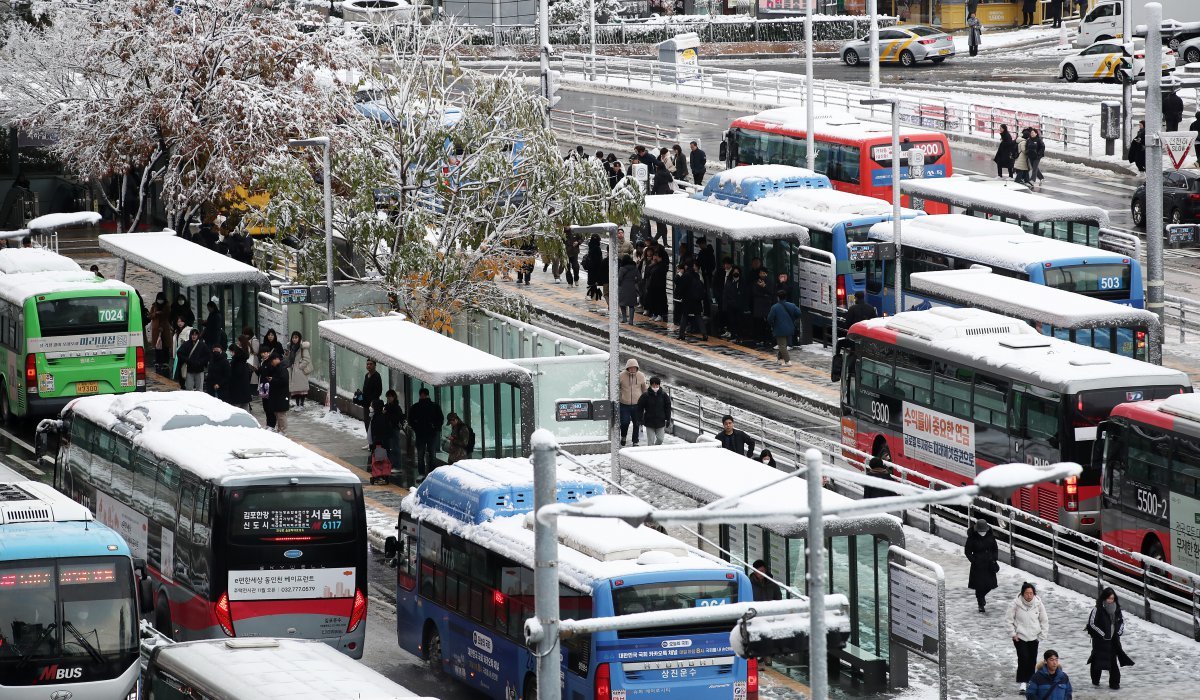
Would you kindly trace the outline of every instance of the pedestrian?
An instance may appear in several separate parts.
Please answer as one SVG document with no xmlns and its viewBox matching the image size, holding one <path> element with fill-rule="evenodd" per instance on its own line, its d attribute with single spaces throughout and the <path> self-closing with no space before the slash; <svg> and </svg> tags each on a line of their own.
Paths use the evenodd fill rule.
<svg viewBox="0 0 1200 700">
<path fill-rule="evenodd" d="M 386 393 L 383 410 L 389 429 L 390 440 L 387 448 L 389 459 L 394 468 L 400 466 L 401 460 L 400 440 L 406 416 L 402 407 L 398 401 L 398 395 L 395 390 L 389 388 Z M 401 487 L 409 487 L 412 482 L 409 478 L 408 470 L 401 468 Z"/>
<path fill-rule="evenodd" d="M 251 328 L 245 327 L 242 332 L 237 341 L 247 353 L 248 357 L 247 362 L 253 373 L 257 373 L 259 366 L 259 350 L 261 346 L 260 341 Z"/>
<path fill-rule="evenodd" d="M 518 264 L 517 273 L 517 284 L 521 284 L 522 280 L 527 287 L 531 281 L 531 275 L 534 268 L 537 254 L 537 250 L 532 237 L 529 237 L 525 239 L 520 248 L 521 254 Z"/>
<path fill-rule="evenodd" d="M 1040 133 L 1039 129 L 1034 128 L 1030 130 L 1030 136 L 1027 145 L 1029 168 L 1029 178 L 1030 184 L 1040 184 L 1040 181 L 1045 179 L 1040 170 L 1040 163 L 1045 155 L 1045 143 Z"/>
<path fill-rule="evenodd" d="M 587 273 L 587 295 L 589 299 L 598 301 L 604 297 L 603 289 L 607 279 L 607 271 L 608 261 L 601 249 L 599 234 L 593 234 L 588 241 L 587 251 L 583 263 L 584 269 Z"/>
<path fill-rule="evenodd" d="M 237 343 L 232 347 L 229 368 L 229 381 L 225 400 L 233 406 L 249 411 L 252 393 L 252 372 L 249 362 L 248 352 L 242 343 Z"/>
<path fill-rule="evenodd" d="M 615 161 L 607 164 L 607 173 L 610 189 L 614 189 L 617 185 L 626 175 L 619 161 Z"/>
<path fill-rule="evenodd" d="M 968 532 L 964 553 L 970 564 L 968 587 L 974 590 L 980 613 L 986 612 L 986 594 L 997 587 L 998 557 L 998 546 L 990 525 L 986 520 L 979 518 Z"/>
<path fill-rule="evenodd" d="M 672 404 L 670 396 L 661 389 L 661 378 L 655 376 L 650 378 L 648 390 L 642 394 L 637 403 L 637 409 L 641 416 L 642 422 L 646 429 L 647 439 L 647 445 L 652 446 L 661 445 L 664 441 L 665 429 L 670 425 L 672 418 Z"/>
<path fill-rule="evenodd" d="M 707 161 L 705 152 L 699 148 L 697 141 L 691 141 L 689 145 L 690 150 L 689 155 L 689 164 L 694 182 L 698 187 L 702 185 L 706 171 Z"/>
<path fill-rule="evenodd" d="M 388 449 L 391 443 L 392 427 L 386 415 L 384 403 L 377 398 L 370 407 L 371 423 L 368 431 L 370 444 L 369 467 L 371 475 L 370 481 L 371 485 L 387 484 L 393 465 L 388 454 Z"/>
<path fill-rule="evenodd" d="M 1145 138 L 1145 120 L 1139 121 L 1139 129 L 1130 144 L 1127 160 L 1137 166 L 1139 172 L 1143 174 L 1146 170 Z"/>
<path fill-rule="evenodd" d="M 715 436 L 720 443 L 722 447 L 747 457 L 754 458 L 755 441 L 742 430 L 735 428 L 734 418 L 728 414 L 722 417 L 723 430 Z"/>
<path fill-rule="evenodd" d="M 722 288 L 720 308 L 725 329 L 724 336 L 738 343 L 743 335 L 742 316 L 746 309 L 744 302 L 747 296 L 746 286 L 742 279 L 740 266 L 732 265 Z"/>
<path fill-rule="evenodd" d="M 773 456 L 769 449 L 763 449 L 759 454 L 757 459 L 762 463 L 774 468 L 777 464 L 773 457 Z"/>
<path fill-rule="evenodd" d="M 367 359 L 365 365 L 366 370 L 355 402 L 363 408 L 363 417 L 364 427 L 367 432 L 367 444 L 364 449 L 370 450 L 372 441 L 369 433 L 371 422 L 371 408 L 376 400 L 382 399 L 383 393 L 382 378 L 377 369 L 377 363 L 372 359 Z"/>
<path fill-rule="evenodd" d="M 214 295 L 207 304 L 207 310 L 208 312 L 203 325 L 202 337 L 205 343 L 211 347 L 219 343 L 225 345 L 224 317 L 218 306 L 218 297 Z"/>
<path fill-rule="evenodd" d="M 767 318 L 775 300 L 775 294 L 768 270 L 764 267 L 759 267 L 751 288 L 751 313 L 754 325 L 753 334 L 753 340 L 760 346 L 765 347 L 771 335 L 771 330 Z"/>
<path fill-rule="evenodd" d="M 708 342 L 707 328 L 703 315 L 707 293 L 706 288 L 694 262 L 690 262 L 679 267 L 674 290 L 679 297 L 679 325 L 678 338 L 682 341 L 686 340 L 689 328 L 695 323 L 701 327 L 701 342 Z"/>
<path fill-rule="evenodd" d="M 1038 663 L 1036 669 L 1023 692 L 1027 700 L 1073 700 L 1073 689 L 1067 676 L 1060 664 L 1056 650 L 1050 649 L 1043 654 L 1043 661 Z"/>
<path fill-rule="evenodd" d="M 417 456 L 417 466 L 416 483 L 420 483 L 436 466 L 436 454 L 438 450 L 444 418 L 440 405 L 431 401 L 428 389 L 422 387 L 418 393 L 418 401 L 411 405 L 408 414 L 408 423 L 414 434 Z"/>
<path fill-rule="evenodd" d="M 207 344 L 202 340 L 200 332 L 193 327 L 188 335 L 188 340 L 179 348 L 179 354 L 183 367 L 184 377 L 183 388 L 187 390 L 198 391 L 204 390 L 204 373 L 211 359 L 211 351 Z"/>
<path fill-rule="evenodd" d="M 1075 0 L 1078 17 L 1082 19 L 1086 13 L 1089 0 Z"/>
<path fill-rule="evenodd" d="M 582 238 L 580 234 L 568 231 L 566 238 L 565 248 L 566 252 L 566 281 L 569 286 L 577 286 L 580 278 L 580 270 L 579 255 L 582 244 Z"/>
<path fill-rule="evenodd" d="M 1029 139 L 1031 135 L 1031 130 L 1028 128 L 1022 130 L 1021 135 L 1016 142 L 1016 148 L 1017 156 L 1014 163 L 1014 167 L 1016 171 L 1015 182 L 1020 183 L 1030 184 L 1029 173 L 1030 168 L 1028 151 L 1029 147 Z"/>
<path fill-rule="evenodd" d="M 621 373 L 619 380 L 619 420 L 621 435 L 620 446 L 626 446 L 627 433 L 631 424 L 633 429 L 632 442 L 633 447 L 638 447 L 641 424 L 641 416 L 637 406 L 641 397 L 648 388 L 648 382 L 645 375 L 641 372 L 638 361 L 633 358 L 629 358 L 625 366 L 625 371 Z"/>
<path fill-rule="evenodd" d="M 194 314 L 186 297 L 179 294 L 171 311 L 171 326 L 175 328 L 179 328 L 178 321 L 182 319 L 185 327 L 194 327 L 196 319 Z"/>
<path fill-rule="evenodd" d="M 1178 131 L 1180 122 L 1182 121 L 1184 112 L 1184 102 L 1176 90 L 1164 90 L 1161 97 L 1162 113 L 1166 131 Z"/>
<path fill-rule="evenodd" d="M 223 345 L 219 342 L 211 347 L 211 354 L 209 363 L 204 374 L 204 391 L 210 395 L 226 402 L 230 373 L 230 364 Z"/>
<path fill-rule="evenodd" d="M 752 586 L 753 601 L 770 601 L 782 599 L 782 594 L 779 586 L 769 578 L 770 574 L 763 560 L 759 559 L 753 562 L 749 575 Z"/>
<path fill-rule="evenodd" d="M 655 171 L 653 178 L 653 185 L 651 194 L 656 195 L 669 195 L 674 193 L 673 178 L 670 172 L 664 167 Z M 662 237 L 665 239 L 665 230 Z"/>
<path fill-rule="evenodd" d="M 622 321 L 630 324 L 634 324 L 634 312 L 638 302 L 638 288 L 640 280 L 637 267 L 631 255 L 625 255 L 621 257 L 618 275 L 617 299 L 620 309 L 620 317 Z"/>
<path fill-rule="evenodd" d="M 647 166 L 650 173 L 653 174 L 658 170 L 662 168 L 662 165 L 658 158 L 648 151 L 644 146 L 639 145 L 635 147 L 635 154 L 633 159 Z"/>
<path fill-rule="evenodd" d="M 1120 667 L 1133 665 L 1134 661 L 1123 650 L 1121 639 L 1124 633 L 1124 618 L 1117 595 L 1112 587 L 1105 587 L 1099 596 L 1096 603 L 1089 616 L 1086 629 L 1091 638 L 1092 645 L 1091 654 L 1088 659 L 1092 684 L 1099 687 L 1102 672 L 1107 670 L 1109 674 L 1109 687 L 1114 690 L 1120 688 Z"/>
<path fill-rule="evenodd" d="M 1022 18 L 1020 27 L 1031 27 L 1034 22 L 1034 13 L 1037 2 L 1037 0 L 1022 0 Z"/>
<path fill-rule="evenodd" d="M 1052 28 L 1057 29 L 1061 27 L 1063 10 L 1061 0 L 1050 0 L 1050 10 L 1052 21 Z"/>
<path fill-rule="evenodd" d="M 1195 150 L 1197 166 L 1200 166 L 1200 111 L 1197 111 L 1195 120 L 1190 125 L 1189 129 L 1195 133 Z"/>
<path fill-rule="evenodd" d="M 283 355 L 284 349 L 282 344 L 278 339 L 275 329 L 269 328 L 264 335 L 262 340 L 259 344 L 259 354 L 265 351 L 269 353 Z"/>
<path fill-rule="evenodd" d="M 450 412 L 447 416 L 447 423 L 450 429 L 448 440 L 448 454 L 447 463 L 453 464 L 461 460 L 471 458 L 475 444 L 475 434 L 472 428 L 460 418 L 456 412 Z"/>
<path fill-rule="evenodd" d="M 968 16 L 977 14 L 978 7 L 980 0 L 967 0 L 966 5 L 966 11 Z"/>
<path fill-rule="evenodd" d="M 309 389 L 309 377 L 313 369 L 310 352 L 310 342 L 302 339 L 302 334 L 295 330 L 291 335 L 290 342 L 286 349 L 288 354 L 287 369 L 289 376 L 289 389 L 291 397 L 297 407 L 304 407 Z"/>
<path fill-rule="evenodd" d="M 868 462 L 866 473 L 869 476 L 888 481 L 895 481 L 891 471 L 879 456 L 873 456 Z M 896 494 L 882 487 L 868 485 L 863 486 L 863 498 L 880 498 L 889 497 Z"/>
<path fill-rule="evenodd" d="M 268 393 L 268 400 L 274 413 L 275 431 L 281 434 L 286 434 L 288 413 L 290 405 L 289 390 L 289 379 L 284 367 L 282 355 L 273 353 L 269 359 L 271 371 Z"/>
<path fill-rule="evenodd" d="M 156 296 L 155 300 L 150 309 L 150 344 L 154 351 L 155 363 L 155 369 L 161 374 L 166 372 L 167 365 L 172 343 L 172 329 L 170 317 L 170 308 L 163 293 L 159 292 Z"/>
<path fill-rule="evenodd" d="M 1007 125 L 1002 124 L 1000 127 L 1000 143 L 992 160 L 996 163 L 998 177 L 1004 177 L 1004 170 L 1008 169 L 1008 177 L 1012 179 L 1014 172 L 1014 164 L 1017 155 L 1016 143 L 1008 129 Z"/>
<path fill-rule="evenodd" d="M 676 165 L 673 151 L 664 147 L 659 150 L 658 158 L 663 167 L 661 168 L 671 174 L 673 179 Z"/>
<path fill-rule="evenodd" d="M 667 302 L 667 264 L 664 253 L 656 247 L 646 278 L 646 295 L 643 305 L 653 321 L 665 322 L 668 311 Z"/>
<path fill-rule="evenodd" d="M 973 57 L 978 55 L 979 49 L 981 44 L 982 24 L 974 12 L 970 13 L 966 22 L 969 31 L 968 38 L 968 43 L 969 55 Z"/>
<path fill-rule="evenodd" d="M 696 263 L 706 287 L 711 291 L 713 283 L 714 274 L 717 266 L 715 251 L 711 243 L 704 237 L 697 238 L 698 250 L 696 257 Z"/>
<path fill-rule="evenodd" d="M 776 301 L 769 310 L 767 320 L 777 346 L 777 360 L 783 366 L 791 366 L 788 345 L 796 331 L 796 321 L 802 317 L 803 313 L 801 309 L 787 299 L 787 292 L 781 289 L 776 292 Z"/>
<path fill-rule="evenodd" d="M 683 152 L 680 144 L 674 144 L 671 148 L 671 155 L 674 166 L 672 169 L 672 175 L 675 180 L 682 182 L 687 180 L 689 169 L 689 159 Z"/>
<path fill-rule="evenodd" d="M 1047 638 L 1049 630 L 1048 616 L 1041 600 L 1037 595 L 1035 585 L 1029 582 L 1023 582 L 1020 593 L 1011 603 L 1006 613 L 1006 624 L 1015 649 L 1017 658 L 1016 679 L 1020 692 L 1024 693 L 1033 673 L 1037 658 L 1039 642 Z"/>
</svg>

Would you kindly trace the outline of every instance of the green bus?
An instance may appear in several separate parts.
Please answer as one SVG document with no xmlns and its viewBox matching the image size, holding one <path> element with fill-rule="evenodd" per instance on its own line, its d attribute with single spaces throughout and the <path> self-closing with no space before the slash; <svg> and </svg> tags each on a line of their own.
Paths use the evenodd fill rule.
<svg viewBox="0 0 1200 700">
<path fill-rule="evenodd" d="M 134 288 L 120 281 L 103 279 L 89 272 L 54 271 L 0 275 L 0 419 L 8 421 L 16 417 L 56 415 L 70 401 L 79 396 L 144 391 L 146 387 L 142 306 Z"/>
</svg>

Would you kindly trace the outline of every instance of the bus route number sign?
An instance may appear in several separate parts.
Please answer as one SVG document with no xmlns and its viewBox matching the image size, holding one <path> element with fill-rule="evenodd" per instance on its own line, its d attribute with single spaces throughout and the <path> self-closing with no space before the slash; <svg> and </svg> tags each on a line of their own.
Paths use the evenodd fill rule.
<svg viewBox="0 0 1200 700">
<path fill-rule="evenodd" d="M 590 400 L 567 400 L 556 402 L 556 422 L 589 420 L 593 420 L 592 403 Z"/>
<path fill-rule="evenodd" d="M 309 300 L 309 287 L 301 285 L 287 285 L 280 287 L 279 293 L 280 301 L 285 304 L 292 304 L 307 303 Z"/>
<path fill-rule="evenodd" d="M 868 242 L 848 242 L 847 245 L 849 262 L 858 262 L 888 260 L 894 260 L 897 256 L 894 243 Z"/>
</svg>

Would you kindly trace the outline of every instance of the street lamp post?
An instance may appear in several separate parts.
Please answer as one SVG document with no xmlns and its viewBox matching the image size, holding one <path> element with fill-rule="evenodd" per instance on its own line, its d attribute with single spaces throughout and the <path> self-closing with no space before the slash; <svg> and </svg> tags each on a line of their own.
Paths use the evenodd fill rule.
<svg viewBox="0 0 1200 700">
<path fill-rule="evenodd" d="M 1146 3 L 1147 36 L 1145 42 L 1146 89 L 1145 106 L 1146 128 L 1146 210 L 1147 272 L 1145 308 L 1158 316 L 1161 322 L 1164 316 L 1163 228 L 1162 199 L 1163 177 L 1162 148 L 1161 136 L 1162 128 L 1162 77 L 1160 68 L 1162 61 L 1162 37 L 1161 32 L 1162 6 L 1156 2 Z"/>
<path fill-rule="evenodd" d="M 879 89 L 880 81 L 879 48 L 878 0 L 868 0 L 869 26 L 869 42 L 870 46 L 869 53 L 869 81 L 870 93 L 873 97 Z"/>
<path fill-rule="evenodd" d="M 330 139 L 326 136 L 303 139 L 289 139 L 288 147 L 297 149 L 318 146 L 323 148 L 323 183 L 326 267 L 326 284 L 328 291 L 326 311 L 329 319 L 335 319 L 335 301 L 332 217 Z M 334 345 L 327 344 L 329 356 L 329 383 L 327 401 L 328 410 L 337 413 L 336 350 Z"/>
<path fill-rule="evenodd" d="M 609 363 L 609 389 L 611 410 L 609 431 L 610 445 L 610 473 L 613 481 L 620 481 L 620 468 L 618 456 L 620 435 L 619 420 L 620 399 L 619 388 L 619 325 L 617 297 L 618 247 L 616 224 L 606 222 L 593 225 L 572 225 L 571 231 L 585 237 L 594 234 L 606 235 L 609 243 L 608 285 L 609 289 L 608 299 Z"/>
<path fill-rule="evenodd" d="M 809 170 L 815 170 L 816 151 L 815 146 L 815 123 L 813 97 L 814 84 L 813 53 L 814 49 L 813 32 L 813 20 L 812 15 L 815 9 L 815 0 L 807 0 L 806 5 L 804 28 L 805 34 L 805 69 L 806 75 L 805 84 L 806 96 L 805 100 L 806 112 L 806 165 Z"/>
<path fill-rule="evenodd" d="M 902 283 L 901 256 L 901 209 L 900 180 L 901 176 L 900 163 L 900 132 L 898 106 L 898 98 L 873 98 L 860 101 L 862 105 L 881 105 L 885 104 L 890 106 L 892 131 L 892 153 L 891 166 L 892 174 L 893 236 L 896 255 L 894 265 L 895 302 L 894 314 L 904 310 Z"/>
</svg>

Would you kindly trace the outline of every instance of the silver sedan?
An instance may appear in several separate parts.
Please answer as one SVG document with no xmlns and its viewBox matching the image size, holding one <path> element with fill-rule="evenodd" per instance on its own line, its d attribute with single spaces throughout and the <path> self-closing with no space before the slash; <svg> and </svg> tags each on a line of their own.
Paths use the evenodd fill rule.
<svg viewBox="0 0 1200 700">
<path fill-rule="evenodd" d="M 921 61 L 928 60 L 938 64 L 955 55 L 953 36 L 935 28 L 924 25 L 888 27 L 879 31 L 879 55 L 881 63 L 890 62 L 910 67 Z M 848 65 L 853 66 L 865 63 L 869 60 L 870 43 L 869 35 L 846 42 L 841 49 L 841 58 Z"/>
</svg>

